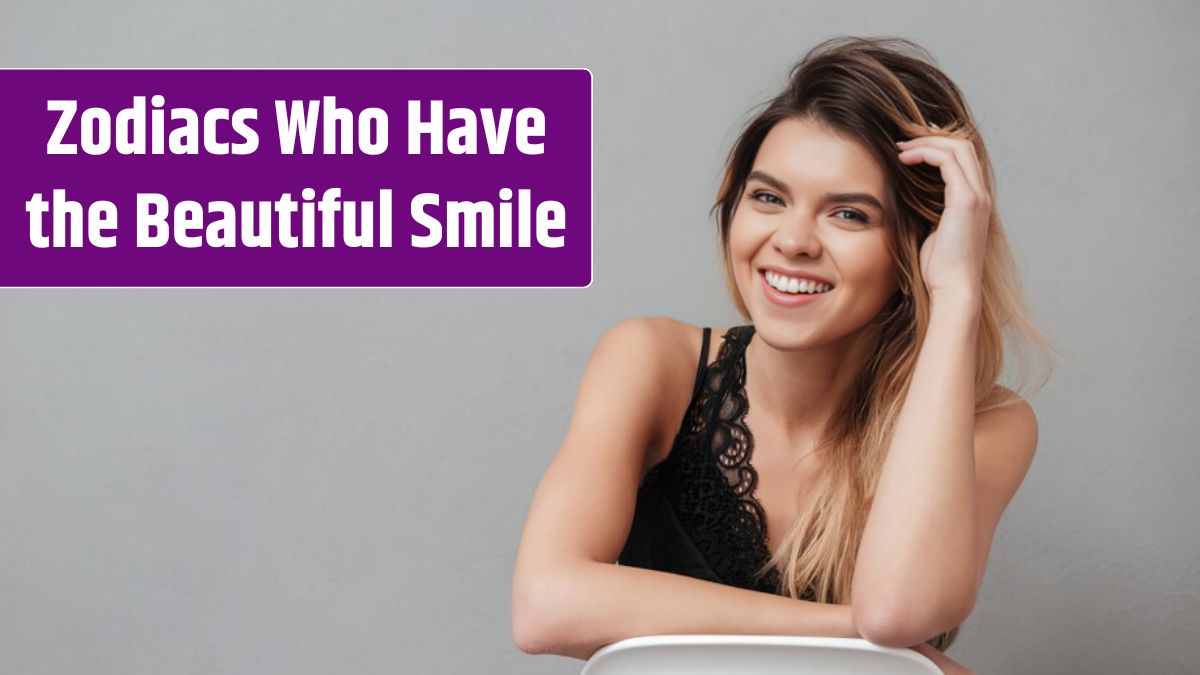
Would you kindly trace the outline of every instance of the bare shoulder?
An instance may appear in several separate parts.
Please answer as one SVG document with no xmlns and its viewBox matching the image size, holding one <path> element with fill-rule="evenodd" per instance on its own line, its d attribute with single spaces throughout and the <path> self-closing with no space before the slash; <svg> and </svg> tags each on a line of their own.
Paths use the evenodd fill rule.
<svg viewBox="0 0 1200 675">
<path fill-rule="evenodd" d="M 682 393 L 689 400 L 699 362 L 703 339 L 703 327 L 694 325 L 665 316 L 648 317 L 655 322 L 660 335 L 660 355 L 667 365 L 666 374 L 669 379 L 665 384 L 675 393 Z M 714 344 L 719 341 L 723 329 L 713 328 L 711 333 L 708 348 L 709 353 L 714 352 Z M 707 353 L 704 357 L 706 363 L 710 359 Z"/>
<path fill-rule="evenodd" d="M 1023 417 L 1034 417 L 1033 408 L 1024 398 L 1011 389 L 996 383 L 978 409 L 976 417 L 977 421 L 986 416 L 997 417 L 1002 412 L 1006 412 L 1008 416 Z"/>
<path fill-rule="evenodd" d="M 703 340 L 703 328 L 667 316 L 637 317 L 645 323 L 645 329 L 655 334 L 654 341 L 660 368 L 659 373 L 660 383 L 656 417 L 656 434 L 647 454 L 646 470 L 665 459 L 674 443 L 675 437 L 690 404 L 698 368 Z M 703 356 L 707 364 L 723 330 L 713 329 L 707 354 Z"/>
<path fill-rule="evenodd" d="M 678 382 L 686 373 L 686 353 L 699 350 L 700 330 L 667 316 L 635 316 L 620 320 L 606 331 L 597 345 L 596 351 L 606 355 L 606 361 L 632 374 L 640 373 L 636 380 L 655 390 L 654 400 L 659 404 L 665 398 L 663 394 L 676 390 Z M 655 412 L 663 412 L 658 405 Z M 655 418 L 659 419 L 661 415 L 655 413 Z"/>
<path fill-rule="evenodd" d="M 686 355 L 693 354 L 692 366 L 702 340 L 702 329 L 667 316 L 636 316 L 621 320 L 606 332 L 605 339 L 622 343 L 626 348 L 637 348 L 640 353 L 656 361 L 660 367 L 659 372 L 665 375 L 675 375 L 686 369 L 687 362 Z"/>
<path fill-rule="evenodd" d="M 661 333 L 663 345 L 667 351 L 678 356 L 687 356 L 687 359 L 680 359 L 687 366 L 686 370 L 694 370 L 703 338 L 703 327 L 694 325 L 666 316 L 639 317 L 639 319 L 655 324 L 655 329 Z M 714 342 L 718 341 L 728 328 L 711 327 L 710 344 L 710 352 Z"/>
<path fill-rule="evenodd" d="M 981 422 L 990 425 L 1019 426 L 1032 427 L 1036 430 L 1037 419 L 1032 406 L 1022 397 L 1014 391 L 996 383 L 975 416 L 977 425 Z"/>
<path fill-rule="evenodd" d="M 986 465 L 1002 474 L 1008 474 L 1012 482 L 1019 482 L 1031 463 L 1036 450 L 1038 435 L 1038 422 L 1033 408 L 1025 399 L 1012 390 L 997 384 L 990 394 L 988 400 L 975 417 L 975 441 L 977 464 Z"/>
<path fill-rule="evenodd" d="M 653 371 L 662 374 L 668 372 L 673 365 L 671 357 L 677 349 L 681 340 L 686 338 L 682 329 L 686 325 L 669 317 L 661 316 L 635 316 L 620 320 L 609 328 L 601 338 L 599 346 L 622 350 L 631 360 L 653 366 Z"/>
<path fill-rule="evenodd" d="M 601 340 L 601 344 L 617 344 L 629 354 L 634 354 L 646 366 L 653 360 L 653 369 L 661 379 L 664 392 L 681 392 L 689 399 L 699 362 L 703 338 L 703 328 L 666 316 L 637 316 L 621 320 L 610 329 Z M 724 334 L 729 329 L 713 328 L 710 337 L 708 352 L 705 356 L 705 363 L 709 362 Z"/>
<path fill-rule="evenodd" d="M 668 357 L 674 356 L 679 357 L 686 354 L 698 352 L 702 338 L 702 328 L 667 316 L 640 317 L 653 324 L 660 337 L 660 346 L 664 349 L 663 354 Z M 684 361 L 677 358 L 676 361 Z"/>
</svg>

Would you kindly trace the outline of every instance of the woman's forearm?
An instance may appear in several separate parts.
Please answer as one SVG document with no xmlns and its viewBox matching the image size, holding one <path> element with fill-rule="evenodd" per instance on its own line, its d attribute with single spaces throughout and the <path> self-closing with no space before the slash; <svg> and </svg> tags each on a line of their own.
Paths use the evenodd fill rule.
<svg viewBox="0 0 1200 675">
<path fill-rule="evenodd" d="M 724 634 L 859 637 L 853 628 L 849 606 L 818 603 L 735 587 L 662 571 L 587 561 L 553 573 L 536 585 L 540 588 L 514 606 L 514 634 L 522 650 L 531 653 L 552 653 L 586 660 L 602 646 L 633 636 L 671 634 Z"/>
<path fill-rule="evenodd" d="M 976 571 L 974 430 L 976 350 L 979 305 L 968 302 L 935 302 L 931 319 L 880 476 L 860 546 L 853 579 L 853 602 L 857 625 L 866 633 L 869 622 L 882 631 L 917 626 L 929 636 L 906 635 L 915 641 L 935 635 L 958 624 L 940 625 L 963 613 L 963 597 L 969 597 Z"/>
<path fill-rule="evenodd" d="M 952 659 L 926 643 L 920 643 L 909 648 L 912 649 L 930 659 L 939 669 L 945 675 L 973 675 L 973 671 L 966 666 Z"/>
</svg>

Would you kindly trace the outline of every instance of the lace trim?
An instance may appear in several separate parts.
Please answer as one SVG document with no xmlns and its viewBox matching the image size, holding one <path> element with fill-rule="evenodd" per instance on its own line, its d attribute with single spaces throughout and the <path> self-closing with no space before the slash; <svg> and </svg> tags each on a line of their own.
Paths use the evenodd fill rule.
<svg viewBox="0 0 1200 675">
<path fill-rule="evenodd" d="M 754 325 L 746 325 L 728 330 L 720 350 L 726 352 L 719 360 L 726 377 L 716 416 L 714 418 L 711 451 L 728 484 L 736 495 L 735 532 L 742 543 L 737 548 L 750 554 L 740 568 L 749 579 L 753 580 L 753 571 L 770 557 L 767 539 L 766 513 L 756 496 L 758 474 L 751 461 L 755 445 L 753 435 L 744 420 L 750 408 L 744 386 L 746 375 L 745 350 L 754 333 Z M 766 582 L 773 587 L 777 577 L 773 572 L 764 579 L 752 582 L 757 585 Z"/>
<path fill-rule="evenodd" d="M 759 579 L 754 572 L 770 557 L 766 537 L 766 513 L 754 494 L 759 480 L 755 468 L 749 463 L 753 449 L 753 438 L 744 421 L 749 406 L 743 387 L 745 376 L 744 350 L 755 329 L 751 325 L 728 329 L 715 361 L 707 370 L 689 429 L 689 446 L 692 450 L 680 463 L 680 479 L 686 488 L 681 491 L 681 506 L 699 548 L 719 576 L 731 585 L 774 593 L 777 589 L 777 573 L 773 570 Z"/>
</svg>

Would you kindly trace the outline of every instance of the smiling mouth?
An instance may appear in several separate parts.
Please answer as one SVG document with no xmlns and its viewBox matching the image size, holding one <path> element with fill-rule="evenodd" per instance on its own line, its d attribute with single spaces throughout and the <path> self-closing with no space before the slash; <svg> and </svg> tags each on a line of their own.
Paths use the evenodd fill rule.
<svg viewBox="0 0 1200 675">
<path fill-rule="evenodd" d="M 759 274 L 767 285 L 781 293 L 792 295 L 817 295 L 829 292 L 834 288 L 834 284 L 806 280 L 802 281 L 784 276 L 763 268 Z"/>
<path fill-rule="evenodd" d="M 791 293 L 774 288 L 767 280 L 767 274 L 765 269 L 758 274 L 764 295 L 770 303 L 780 307 L 789 308 L 795 308 L 810 305 L 829 295 L 832 289 L 820 292 L 808 293 L 801 292 Z"/>
</svg>

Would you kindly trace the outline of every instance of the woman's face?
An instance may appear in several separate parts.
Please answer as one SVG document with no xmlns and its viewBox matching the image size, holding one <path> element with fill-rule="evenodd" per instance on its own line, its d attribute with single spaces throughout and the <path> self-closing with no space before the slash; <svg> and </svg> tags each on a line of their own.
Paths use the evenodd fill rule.
<svg viewBox="0 0 1200 675">
<path fill-rule="evenodd" d="M 849 137 L 835 133 L 810 120 L 791 118 L 777 123 L 764 139 L 732 220 L 729 246 L 737 287 L 757 329 L 778 346 L 810 346 L 838 340 L 859 330 L 878 314 L 898 288 L 897 273 L 887 246 L 888 233 L 884 224 L 885 172 L 864 145 Z M 820 278 L 833 285 L 831 290 L 813 295 L 789 294 L 768 287 L 766 269 Z"/>
</svg>

